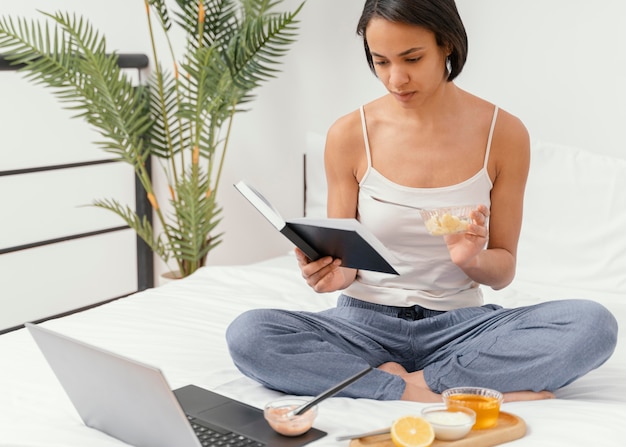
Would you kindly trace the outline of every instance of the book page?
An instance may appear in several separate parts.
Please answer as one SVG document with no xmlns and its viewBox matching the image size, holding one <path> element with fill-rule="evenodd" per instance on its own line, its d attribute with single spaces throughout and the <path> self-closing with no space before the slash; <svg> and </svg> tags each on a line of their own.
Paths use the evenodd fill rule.
<svg viewBox="0 0 626 447">
<path fill-rule="evenodd" d="M 285 226 L 285 222 L 281 215 L 267 199 L 257 190 L 243 180 L 234 185 L 245 198 L 276 228 L 280 230 Z"/>
</svg>

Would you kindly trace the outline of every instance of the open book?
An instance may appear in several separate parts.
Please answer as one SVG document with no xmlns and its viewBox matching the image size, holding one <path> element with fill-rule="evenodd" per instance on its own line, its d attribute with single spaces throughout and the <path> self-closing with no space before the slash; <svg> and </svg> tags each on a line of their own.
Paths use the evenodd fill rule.
<svg viewBox="0 0 626 447">
<path fill-rule="evenodd" d="M 280 214 L 264 196 L 243 180 L 234 185 L 247 200 L 278 230 L 306 254 L 309 259 L 316 260 L 325 256 L 331 256 L 342 260 L 342 266 L 359 269 L 394 274 L 399 274 L 392 266 L 393 256 L 375 236 L 355 218 L 298 218 L 285 221 Z"/>
</svg>

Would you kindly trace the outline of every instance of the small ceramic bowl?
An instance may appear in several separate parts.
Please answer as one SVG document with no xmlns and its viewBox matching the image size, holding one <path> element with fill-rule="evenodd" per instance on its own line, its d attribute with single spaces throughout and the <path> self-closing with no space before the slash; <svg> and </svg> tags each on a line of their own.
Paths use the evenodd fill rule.
<svg viewBox="0 0 626 447">
<path fill-rule="evenodd" d="M 476 417 L 476 413 L 470 408 L 460 406 L 456 407 L 448 407 L 445 405 L 434 405 L 423 408 L 421 413 L 423 418 L 429 422 L 434 430 L 436 439 L 443 441 L 452 441 L 460 439 L 466 436 L 471 430 L 475 423 Z"/>
<path fill-rule="evenodd" d="M 470 215 L 472 211 L 476 209 L 477 205 L 465 205 L 467 206 L 449 207 L 430 209 L 426 209 L 420 210 L 420 214 L 429 233 L 434 236 L 440 236 L 465 232 L 472 222 Z"/>
<path fill-rule="evenodd" d="M 306 403 L 306 400 L 300 399 L 285 398 L 270 402 L 264 407 L 264 416 L 271 428 L 281 435 L 292 437 L 302 435 L 310 430 L 317 415 L 318 410 L 316 405 L 302 414 L 288 417 L 287 413 L 296 408 Z"/>
<path fill-rule="evenodd" d="M 476 420 L 473 429 L 484 429 L 494 427 L 497 423 L 499 416 L 501 404 L 503 400 L 503 396 L 501 392 L 492 389 L 479 387 L 458 387 L 444 390 L 442 396 L 445 404 L 449 407 L 457 407 L 459 406 L 471 408 L 476 414 Z"/>
</svg>

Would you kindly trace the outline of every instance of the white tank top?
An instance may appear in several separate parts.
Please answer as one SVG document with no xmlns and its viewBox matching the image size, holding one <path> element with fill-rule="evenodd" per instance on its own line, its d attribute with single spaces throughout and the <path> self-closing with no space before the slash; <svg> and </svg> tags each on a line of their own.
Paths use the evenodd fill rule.
<svg viewBox="0 0 626 447">
<path fill-rule="evenodd" d="M 477 284 L 450 260 L 449 252 L 442 237 L 428 234 L 419 212 L 406 206 L 426 208 L 480 204 L 490 207 L 490 193 L 493 186 L 487 168 L 492 138 L 498 111 L 495 106 L 482 169 L 470 178 L 460 183 L 449 186 L 432 188 L 417 188 L 400 185 L 389 180 L 372 166 L 364 109 L 360 108 L 368 167 L 359 185 L 357 217 L 369 230 L 373 232 L 396 257 L 395 267 L 400 275 L 392 275 L 360 270 L 354 282 L 344 290 L 344 294 L 365 301 L 379 304 L 404 307 L 418 305 L 428 309 L 444 311 L 462 307 L 478 306 L 483 304 L 482 292 Z"/>
</svg>

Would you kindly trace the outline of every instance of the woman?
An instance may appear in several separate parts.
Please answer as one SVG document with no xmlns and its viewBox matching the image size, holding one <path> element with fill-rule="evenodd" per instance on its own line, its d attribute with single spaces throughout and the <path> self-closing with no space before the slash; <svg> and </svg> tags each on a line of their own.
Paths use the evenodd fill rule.
<svg viewBox="0 0 626 447">
<path fill-rule="evenodd" d="M 602 364 L 612 353 L 616 342 L 617 324 L 611 313 L 595 302 L 580 300 L 552 302 L 516 309 L 505 309 L 495 305 L 483 305 L 480 284 L 500 290 L 514 278 L 517 246 L 521 226 L 524 190 L 529 166 L 529 137 L 524 125 L 514 116 L 456 86 L 454 80 L 463 68 L 467 53 L 467 36 L 453 0 L 367 0 L 357 30 L 363 39 L 366 57 L 371 68 L 389 93 L 337 120 L 328 132 L 325 152 L 329 217 L 357 217 L 397 256 L 399 276 L 343 268 L 340 259 L 325 258 L 312 262 L 296 249 L 299 266 L 307 283 L 318 292 L 342 291 L 336 308 L 317 313 L 265 310 L 249 311 L 233 322 L 226 334 L 232 357 L 242 372 L 270 388 L 293 394 L 314 395 L 369 365 L 378 367 L 341 393 L 346 396 L 421 401 L 440 401 L 440 392 L 454 386 L 482 386 L 502 390 L 507 401 L 550 398 L 556 390 Z M 472 214 L 472 222 L 466 233 L 436 237 L 428 235 L 416 209 L 469 204 L 478 204 Z"/>
</svg>

